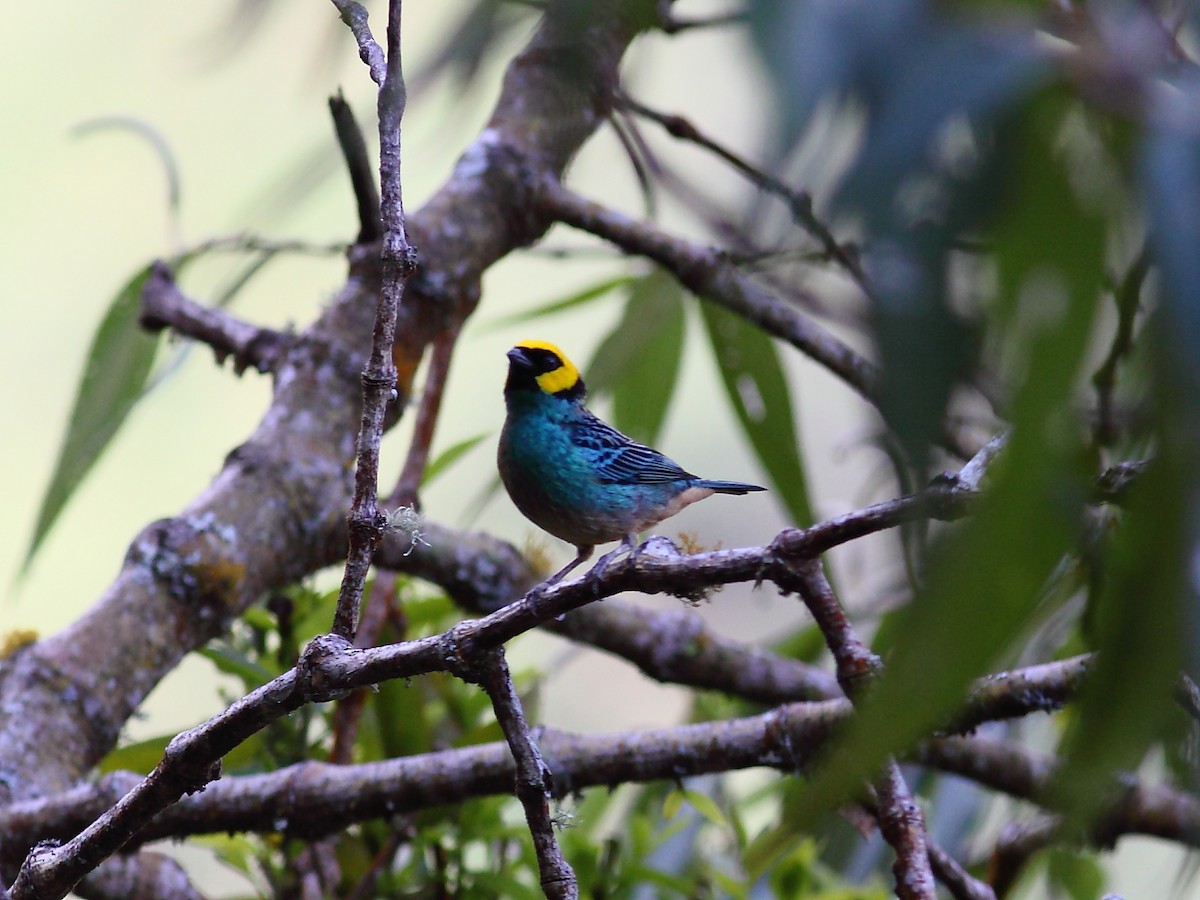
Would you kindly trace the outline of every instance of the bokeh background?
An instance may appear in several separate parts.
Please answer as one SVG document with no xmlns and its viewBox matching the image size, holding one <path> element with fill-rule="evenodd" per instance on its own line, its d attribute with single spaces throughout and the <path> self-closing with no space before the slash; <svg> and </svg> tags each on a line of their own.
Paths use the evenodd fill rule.
<svg viewBox="0 0 1200 900">
<path fill-rule="evenodd" d="M 250 432 L 269 400 L 269 380 L 216 367 L 209 351 L 173 343 L 161 356 L 165 377 L 141 402 L 74 497 L 33 561 L 24 563 L 31 532 L 61 441 L 94 329 L 117 291 L 146 262 L 216 236 L 250 234 L 326 246 L 351 240 L 356 227 L 353 200 L 333 137 L 325 98 L 342 88 L 370 136 L 374 88 L 331 4 L 225 2 L 197 4 L 116 1 L 100 4 L 8 4 L 0 37 L 0 118 L 7 134 L 0 171 L 0 329 L 9 340 L 0 360 L 4 426 L 0 529 L 0 627 L 51 633 L 86 610 L 116 573 L 128 543 L 146 523 L 178 512 L 220 469 L 224 455 Z M 568 262 L 540 250 L 518 254 L 488 272 L 482 304 L 460 339 L 434 451 L 482 433 L 486 437 L 423 495 L 426 514 L 450 525 L 487 529 L 519 545 L 541 543 L 559 565 L 570 549 L 537 534 L 495 487 L 494 448 L 503 414 L 504 351 L 522 337 L 554 340 L 583 367 L 620 313 L 620 295 L 535 323 L 513 326 L 506 319 L 610 277 L 647 270 L 576 234 L 555 230 L 544 246 L 584 251 Z M 753 53 L 736 28 L 678 38 L 643 37 L 626 60 L 628 84 L 639 99 L 686 117 L 750 159 L 763 157 L 768 95 Z M 795 353 L 785 353 L 816 514 L 823 517 L 857 507 L 893 491 L 884 458 L 869 442 L 875 419 L 853 393 Z M 515 644 L 513 663 L 543 670 L 540 715 L 545 724 L 584 731 L 653 726 L 679 720 L 687 697 L 599 654 L 532 634 Z M 519 18 L 469 84 L 449 73 L 412 81 L 403 141 L 405 203 L 413 210 L 439 185 L 490 112 L 503 63 L 527 38 L 533 18 Z M 693 315 L 679 388 L 659 447 L 698 474 L 755 481 L 764 477 L 733 423 L 709 352 Z M 345 264 L 337 254 L 277 257 L 239 294 L 232 311 L 251 321 L 279 327 L 306 324 L 343 279 Z M 780 505 L 768 495 L 711 500 L 691 508 L 661 530 L 692 532 L 706 546 L 762 544 L 788 522 Z M 221 680 L 207 661 L 192 658 L 160 686 L 128 729 L 129 740 L 190 726 L 222 707 Z M 716 630 L 751 642 L 778 637 L 804 618 L 796 600 L 737 586 L 694 610 Z M 631 166 L 610 130 L 595 137 L 571 169 L 571 185 L 637 215 L 645 213 Z M 834 556 L 834 572 L 849 603 L 866 614 L 886 604 L 897 566 L 885 537 L 857 543 Z M 406 3 L 405 64 L 411 77 L 430 70 L 466 3 Z M 1114 859 L 1115 887 L 1129 897 L 1157 897 L 1169 887 L 1182 855 L 1128 838 Z M 646 131 L 681 170 L 701 180 L 715 205 L 733 211 L 755 207 L 751 190 L 699 152 L 675 147 Z M 208 302 L 226 286 L 245 258 L 209 257 L 185 273 L 184 289 Z M 656 214 L 666 229 L 707 240 L 692 217 L 666 197 Z M 818 155 L 806 161 L 808 183 L 819 191 L 836 173 L 840 160 Z M 387 438 L 384 471 L 398 474 L 407 435 L 403 426 Z M 214 865 L 205 867 L 198 882 L 218 894 L 240 883 Z M 166 149 L 179 182 L 179 209 L 171 210 L 168 172 L 154 141 Z M 688 0 L 679 7 L 696 16 L 722 6 Z M 337 573 L 324 573 L 315 583 L 336 584 Z"/>
</svg>

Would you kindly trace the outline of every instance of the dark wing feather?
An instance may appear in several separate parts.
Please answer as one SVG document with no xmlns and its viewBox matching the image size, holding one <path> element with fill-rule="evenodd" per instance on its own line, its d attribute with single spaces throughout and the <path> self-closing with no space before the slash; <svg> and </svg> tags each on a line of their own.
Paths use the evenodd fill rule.
<svg viewBox="0 0 1200 900">
<path fill-rule="evenodd" d="M 619 484 L 648 484 L 669 482 L 696 477 L 656 450 L 636 442 L 592 415 L 588 416 L 574 425 L 572 436 L 574 443 L 591 453 L 600 482 Z"/>
</svg>

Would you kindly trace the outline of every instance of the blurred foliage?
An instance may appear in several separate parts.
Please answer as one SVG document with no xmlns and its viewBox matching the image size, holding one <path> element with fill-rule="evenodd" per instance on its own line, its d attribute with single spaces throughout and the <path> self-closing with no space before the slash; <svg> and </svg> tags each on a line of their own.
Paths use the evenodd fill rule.
<svg viewBox="0 0 1200 900">
<path fill-rule="evenodd" d="M 954 17 L 920 2 L 783 4 L 751 3 L 751 26 L 783 106 L 775 153 L 786 158 L 821 104 L 841 105 L 861 117 L 858 152 L 829 206 L 832 214 L 857 220 L 868 235 L 863 260 L 873 283 L 871 330 L 885 373 L 884 413 L 919 471 L 955 394 L 999 376 L 994 408 L 1011 426 L 1010 441 L 991 475 L 983 507 L 964 527 L 929 544 L 912 605 L 888 633 L 889 669 L 829 766 L 796 804 L 805 811 L 785 827 L 799 829 L 843 797 L 890 754 L 911 744 L 949 715 L 970 678 L 988 671 L 1028 639 L 1027 624 L 1041 598 L 1055 593 L 1067 559 L 1082 552 L 1089 479 L 1126 455 L 1155 454 L 1155 464 L 1089 555 L 1089 605 L 1100 623 L 1081 637 L 1100 654 L 1099 669 L 1066 739 L 1067 765 L 1055 802 L 1084 821 L 1095 814 L 1114 770 L 1135 767 L 1160 739 L 1173 740 L 1170 683 L 1180 664 L 1194 587 L 1184 581 L 1195 546 L 1196 330 L 1200 196 L 1190 191 L 1200 170 L 1194 122 L 1146 98 L 1144 136 L 1132 135 L 1127 109 L 1096 100 L 1031 39 L 1035 26 L 1078 40 L 1090 26 L 1105 36 L 1107 53 L 1139 49 L 1147 93 L 1161 79 L 1185 92 L 1196 80 L 1194 69 L 1166 40 L 1147 48 L 1154 11 L 1131 3 L 1089 6 L 1086 25 L 1028 19 L 1029 10 L 1013 3 L 1002 18 Z M 1122 342 L 1109 356 L 1124 359 L 1131 343 L 1152 344 L 1149 373 L 1131 358 L 1120 375 L 1125 408 L 1156 407 L 1138 431 L 1102 423 L 1117 438 L 1101 443 L 1080 410 L 1094 407 L 1114 416 L 1112 396 L 1089 397 L 1088 367 L 1111 339 Z M 1116 324 L 1105 303 L 1106 273 L 1126 271 Z M 954 293 L 956 267 L 966 266 L 992 290 Z M 1134 266 L 1147 235 L 1142 209 L 1149 212 L 1152 257 Z M 1157 269 L 1159 291 L 1144 289 L 1146 268 Z M 1111 371 L 1096 389 L 1115 389 Z"/>
<path fill-rule="evenodd" d="M 869 620 L 886 672 L 811 780 L 776 776 L 757 786 L 733 777 L 585 792 L 560 805 L 561 839 L 586 897 L 883 897 L 887 855 L 868 850 L 837 814 L 886 758 L 904 752 L 948 719 L 973 678 L 1004 666 L 1096 649 L 1099 657 L 1085 696 L 1050 729 L 1065 762 L 1048 804 L 1064 815 L 1072 839 L 1095 823 L 1117 774 L 1163 758 L 1180 780 L 1194 778 L 1194 758 L 1182 746 L 1192 730 L 1169 699 L 1177 672 L 1196 668 L 1196 570 L 1200 508 L 1200 71 L 1187 48 L 1198 39 L 1193 18 L 1166 21 L 1160 4 L 927 3 L 916 0 L 748 0 L 743 23 L 771 84 L 772 144 L 761 154 L 785 174 L 835 122 L 854 150 L 839 181 L 814 194 L 817 213 L 863 263 L 865 316 L 837 308 L 836 320 L 871 347 L 883 371 L 879 422 L 903 485 L 922 485 L 936 470 L 962 465 L 939 449 L 948 430 L 970 447 L 1006 429 L 1009 441 L 988 473 L 976 513 L 961 524 L 911 533 L 896 602 Z M 791 349 L 711 303 L 696 303 L 665 271 L 623 262 L 621 271 L 499 324 L 538 326 L 567 309 L 620 306 L 584 374 L 619 426 L 641 440 L 654 441 L 688 384 L 679 378 L 685 352 L 700 346 L 719 372 L 723 393 L 705 400 L 750 448 L 790 521 L 803 527 L 814 520 L 795 405 L 803 389 L 787 377 Z M 333 839 L 345 892 L 372 877 L 378 897 L 537 896 L 536 864 L 514 799 L 494 798 L 351 828 Z M 131 278 L 97 332 L 58 469 L 37 526 L 34 547 L 139 396 L 152 368 L 156 343 L 136 329 L 136 297 L 145 269 Z M 485 695 L 447 675 L 432 675 L 367 694 L 352 758 L 362 761 L 498 739 Z M 229 638 L 202 651 L 241 693 L 286 670 L 332 618 L 333 597 L 297 587 L 246 615 Z M 262 771 L 330 754 L 335 707 L 322 705 L 276 723 L 225 761 L 228 772 Z M 498 37 L 528 18 L 529 9 L 486 0 L 470 4 L 430 71 L 470 86 Z M 948 778 L 916 778 L 934 832 L 949 836 L 955 856 L 971 855 L 992 801 Z M 285 834 L 211 840 L 221 857 L 266 890 L 287 895 L 306 845 Z M 382 641 L 435 633 L 461 617 L 447 599 L 402 580 Z M 1097 897 L 1106 880 L 1094 854 L 1054 849 L 1036 861 L 1057 896 Z M 1116 503 L 1096 503 L 1093 483 L 1112 464 L 1145 458 L 1153 463 Z M 169 735 L 114 750 L 103 766 L 144 771 L 155 764 Z M 752 703 L 704 692 L 692 701 L 695 721 L 751 713 Z M 809 626 L 774 638 L 776 650 L 807 661 L 821 657 L 821 637 Z M 801 281 L 825 274 L 831 261 L 797 228 L 788 245 L 810 250 Z M 444 472 L 479 442 L 477 436 L 449 447 L 429 474 Z M 758 247 L 754 274 L 793 277 L 794 269 L 771 271 L 773 247 Z M 539 673 L 526 672 L 517 685 L 535 703 Z M 742 220 L 732 215 L 699 217 L 712 226 Z M 750 223 L 737 249 L 758 237 Z M 265 3 L 243 1 L 259 17 Z"/>
</svg>

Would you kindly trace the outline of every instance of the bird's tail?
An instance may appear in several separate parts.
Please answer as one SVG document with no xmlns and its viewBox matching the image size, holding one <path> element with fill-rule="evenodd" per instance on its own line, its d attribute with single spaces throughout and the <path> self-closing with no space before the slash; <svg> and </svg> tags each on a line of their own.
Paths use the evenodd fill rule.
<svg viewBox="0 0 1200 900">
<path fill-rule="evenodd" d="M 727 481 L 709 480 L 700 479 L 694 483 L 694 487 L 706 488 L 718 493 L 738 495 L 742 495 L 752 492 L 768 490 L 764 487 L 751 484 Z"/>
</svg>

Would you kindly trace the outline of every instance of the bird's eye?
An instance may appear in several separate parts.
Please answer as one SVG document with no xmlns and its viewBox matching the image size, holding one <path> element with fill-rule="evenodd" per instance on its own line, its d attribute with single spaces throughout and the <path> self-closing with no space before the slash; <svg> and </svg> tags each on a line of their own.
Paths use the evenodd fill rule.
<svg viewBox="0 0 1200 900">
<path fill-rule="evenodd" d="M 535 352 L 536 367 L 540 372 L 545 373 L 551 372 L 562 367 L 562 360 L 554 353 L 545 349 L 540 349 Z"/>
</svg>

